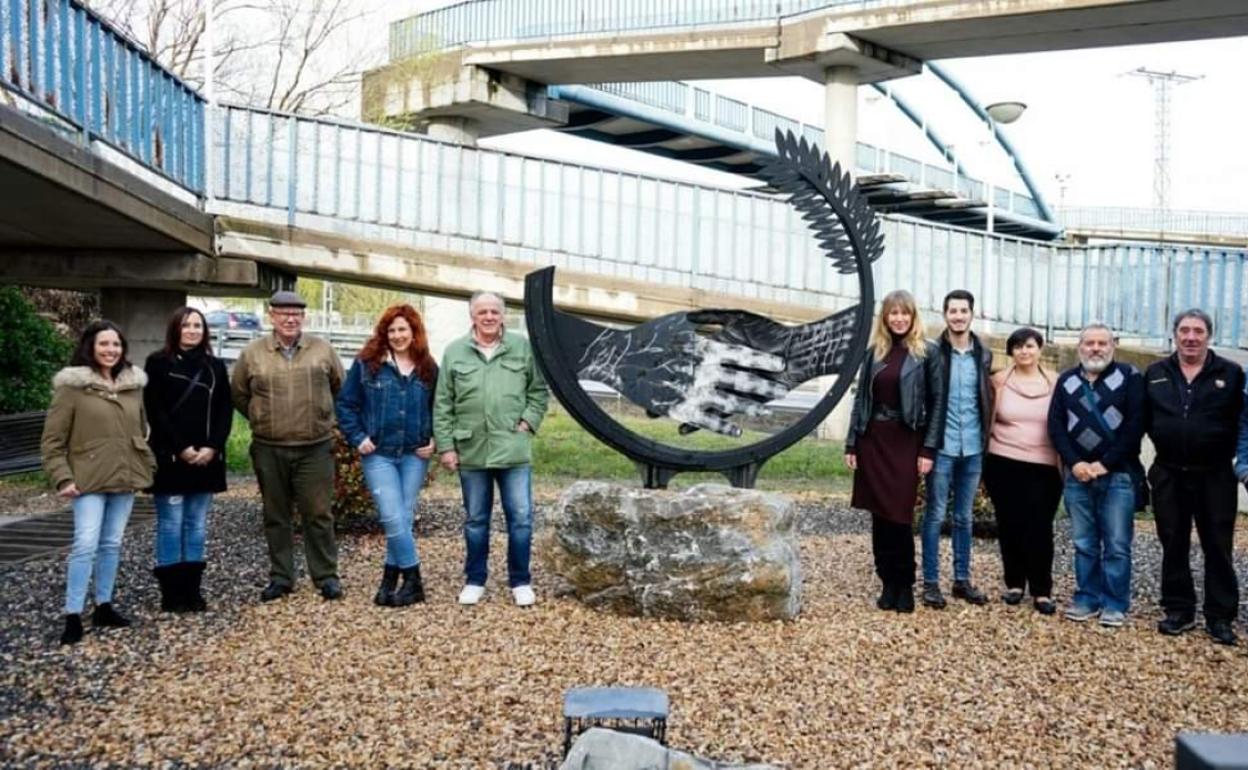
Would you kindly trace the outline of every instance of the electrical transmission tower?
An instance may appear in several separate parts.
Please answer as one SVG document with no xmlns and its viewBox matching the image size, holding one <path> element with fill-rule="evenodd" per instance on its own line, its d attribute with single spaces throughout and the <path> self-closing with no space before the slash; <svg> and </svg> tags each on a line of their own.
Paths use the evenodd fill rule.
<svg viewBox="0 0 1248 770">
<path fill-rule="evenodd" d="M 1170 134 L 1170 93 L 1172 88 L 1201 79 L 1204 75 L 1188 75 L 1175 72 L 1160 72 L 1142 67 L 1124 74 L 1147 79 L 1153 90 L 1154 100 L 1155 123 L 1154 180 L 1154 207 L 1163 212 L 1169 209 L 1169 191 L 1170 179 L 1169 168 L 1170 154 L 1169 150 Z"/>
</svg>

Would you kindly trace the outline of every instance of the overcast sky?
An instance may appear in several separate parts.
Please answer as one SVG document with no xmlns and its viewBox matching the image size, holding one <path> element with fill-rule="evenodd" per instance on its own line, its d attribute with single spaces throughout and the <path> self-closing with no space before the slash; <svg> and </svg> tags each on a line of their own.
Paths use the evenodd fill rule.
<svg viewBox="0 0 1248 770">
<path fill-rule="evenodd" d="M 982 103 L 1015 99 L 1029 104 L 1026 114 L 1006 130 L 1051 204 L 1059 204 L 1058 174 L 1068 175 L 1065 204 L 1151 207 L 1153 198 L 1154 121 L 1153 92 L 1147 81 L 1122 74 L 1140 67 L 1204 76 L 1171 92 L 1170 207 L 1176 209 L 1204 209 L 1248 212 L 1243 182 L 1248 176 L 1248 102 L 1243 96 L 1243 59 L 1248 37 L 1217 40 L 942 61 Z M 984 129 L 952 92 L 927 75 L 892 81 L 892 87 L 912 102 L 955 148 L 973 175 L 990 175 L 1020 190 L 1002 156 L 983 145 Z M 490 146 L 590 163 L 725 183 L 726 177 L 614 147 L 605 155 L 601 145 L 542 130 L 487 141 Z M 706 84 L 715 90 L 809 123 L 822 124 L 822 87 L 793 77 L 758 81 L 715 81 Z M 859 139 L 937 162 L 937 157 L 916 129 L 866 87 L 860 90 Z M 372 23 L 380 24 L 448 3 L 438 0 L 401 0 L 385 4 Z"/>
</svg>

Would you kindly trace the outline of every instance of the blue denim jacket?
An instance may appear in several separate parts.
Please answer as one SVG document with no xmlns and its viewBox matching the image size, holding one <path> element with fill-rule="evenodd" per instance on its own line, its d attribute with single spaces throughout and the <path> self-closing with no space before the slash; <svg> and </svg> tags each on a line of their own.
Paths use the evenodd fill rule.
<svg viewBox="0 0 1248 770">
<path fill-rule="evenodd" d="M 371 438 L 379 454 L 397 456 L 428 444 L 432 434 L 432 406 L 435 383 L 426 384 L 414 375 L 403 377 L 391 363 L 383 364 L 374 376 L 365 364 L 357 359 L 349 371 L 336 403 L 336 413 L 340 429 L 352 447 L 358 447 L 366 437 Z"/>
</svg>

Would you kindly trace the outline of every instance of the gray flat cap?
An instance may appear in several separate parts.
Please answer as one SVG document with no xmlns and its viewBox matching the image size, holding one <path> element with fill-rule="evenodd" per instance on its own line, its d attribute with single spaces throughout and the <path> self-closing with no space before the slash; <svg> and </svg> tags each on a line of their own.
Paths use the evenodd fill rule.
<svg viewBox="0 0 1248 770">
<path fill-rule="evenodd" d="M 268 303 L 270 307 L 289 307 L 306 308 L 306 301 L 299 295 L 295 292 L 285 290 L 281 290 L 274 293 L 270 298 Z"/>
</svg>

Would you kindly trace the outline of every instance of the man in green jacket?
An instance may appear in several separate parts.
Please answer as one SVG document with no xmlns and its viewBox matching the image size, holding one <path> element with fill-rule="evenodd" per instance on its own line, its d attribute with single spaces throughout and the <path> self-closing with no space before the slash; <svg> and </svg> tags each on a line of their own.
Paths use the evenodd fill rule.
<svg viewBox="0 0 1248 770">
<path fill-rule="evenodd" d="M 264 528 L 270 559 L 270 582 L 260 595 L 261 601 L 273 601 L 293 591 L 294 580 L 292 508 L 297 507 L 303 522 L 304 546 L 309 574 L 325 599 L 334 601 L 343 595 L 337 570 L 337 553 L 331 506 L 334 493 L 334 463 L 332 455 L 334 400 L 344 380 L 344 371 L 338 355 L 325 340 L 302 333 L 306 302 L 293 291 L 278 291 L 270 299 L 270 316 L 274 329 L 273 334 L 255 339 L 242 352 L 232 371 L 231 388 L 235 408 L 249 419 L 252 432 L 251 455 L 263 501 Z"/>
<path fill-rule="evenodd" d="M 527 338 L 503 329 L 504 303 L 498 295 L 478 291 L 469 302 L 471 332 L 447 346 L 437 384 L 434 411 L 434 439 L 445 467 L 458 470 L 466 513 L 464 529 L 466 544 L 465 583 L 457 601 L 470 606 L 480 601 L 486 584 L 490 520 L 496 483 L 508 526 L 508 580 L 517 606 L 531 606 L 535 601 L 529 569 L 532 528 L 531 443 L 547 408 L 548 394 Z"/>
</svg>

